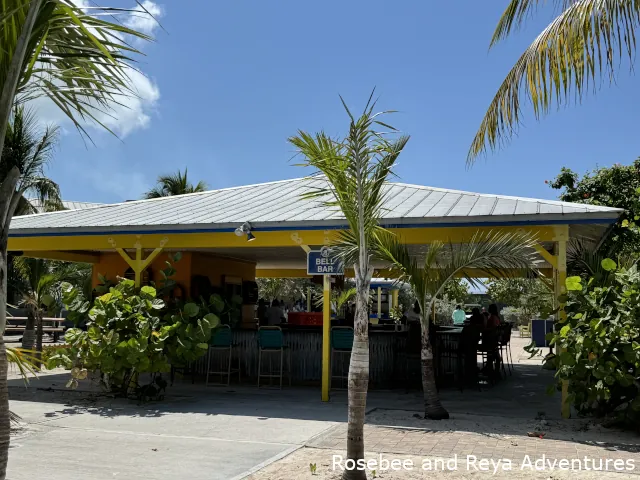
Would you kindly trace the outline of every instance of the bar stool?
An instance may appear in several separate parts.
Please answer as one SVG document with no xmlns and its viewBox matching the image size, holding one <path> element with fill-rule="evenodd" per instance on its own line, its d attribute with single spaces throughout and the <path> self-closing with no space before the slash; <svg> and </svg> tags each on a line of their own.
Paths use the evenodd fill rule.
<svg viewBox="0 0 640 480">
<path fill-rule="evenodd" d="M 331 352 L 330 369 L 331 373 L 330 380 L 330 389 L 334 378 L 341 380 L 341 386 L 345 380 L 348 380 L 348 367 L 347 370 L 347 375 L 345 375 L 344 362 L 344 356 L 350 357 L 353 345 L 354 335 L 353 328 L 341 326 L 331 327 Z M 334 359 L 337 355 L 339 359 L 340 371 L 340 375 L 334 375 Z M 344 388 L 343 385 L 339 388 Z"/>
<path fill-rule="evenodd" d="M 258 367 L 258 389 L 260 385 L 261 378 L 269 378 L 271 383 L 271 378 L 279 378 L 280 382 L 280 388 L 282 388 L 284 369 L 284 358 L 286 353 L 288 364 L 287 372 L 289 380 L 289 387 L 291 384 L 291 354 L 290 350 L 284 343 L 283 333 L 280 327 L 276 326 L 263 326 L 258 329 L 259 362 Z M 279 354 L 280 365 L 279 374 L 274 374 L 273 372 L 271 359 L 273 354 Z M 268 354 L 269 362 L 269 371 L 265 374 L 262 373 L 262 357 L 263 353 Z"/>
<path fill-rule="evenodd" d="M 227 377 L 226 383 L 212 383 L 212 385 L 224 385 L 229 386 L 232 372 L 238 372 L 238 376 L 239 382 L 241 377 L 240 366 L 240 359 L 238 359 L 238 369 L 232 369 L 233 351 L 234 346 L 233 341 L 233 336 L 229 325 L 220 325 L 215 331 L 210 340 L 207 355 L 207 364 L 206 385 L 209 386 L 209 378 L 210 374 L 215 375 L 220 375 L 221 379 L 225 376 Z M 221 355 L 221 359 L 227 358 L 227 362 L 221 362 L 221 371 L 211 370 L 211 358 L 213 354 L 219 352 Z"/>
</svg>

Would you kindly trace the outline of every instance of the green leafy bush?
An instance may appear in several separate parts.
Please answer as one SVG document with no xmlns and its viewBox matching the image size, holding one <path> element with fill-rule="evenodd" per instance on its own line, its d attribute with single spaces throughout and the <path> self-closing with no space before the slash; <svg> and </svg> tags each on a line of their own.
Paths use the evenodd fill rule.
<svg viewBox="0 0 640 480">
<path fill-rule="evenodd" d="M 601 262 L 606 275 L 586 280 L 579 277 L 569 277 L 566 282 L 568 293 L 566 306 L 567 320 L 557 326 L 556 332 L 550 335 L 560 354 L 555 357 L 558 381 L 569 380 L 569 400 L 580 413 L 611 416 L 640 428 L 640 274 L 637 265 L 621 270 L 613 260 L 606 259 Z"/>
<path fill-rule="evenodd" d="M 111 286 L 108 292 L 95 299 L 93 305 L 84 299 L 80 291 L 69 284 L 62 285 L 63 301 L 72 320 L 88 317 L 86 331 L 77 328 L 69 329 L 65 336 L 69 348 L 52 355 L 47 362 L 47 368 L 62 366 L 71 369 L 72 377 L 68 386 L 76 386 L 78 380 L 86 377 L 88 372 L 99 372 L 103 383 L 110 391 L 127 396 L 135 394 L 140 398 L 152 397 L 162 391 L 166 385 L 160 375 L 170 370 L 171 364 L 180 365 L 196 360 L 206 352 L 212 331 L 219 323 L 218 317 L 209 311 L 201 315 L 201 309 L 193 303 L 167 305 L 158 297 L 155 287 L 145 286 L 138 291 L 131 280 L 122 279 L 115 286 Z M 142 386 L 138 383 L 140 374 L 151 373 L 151 383 Z"/>
</svg>

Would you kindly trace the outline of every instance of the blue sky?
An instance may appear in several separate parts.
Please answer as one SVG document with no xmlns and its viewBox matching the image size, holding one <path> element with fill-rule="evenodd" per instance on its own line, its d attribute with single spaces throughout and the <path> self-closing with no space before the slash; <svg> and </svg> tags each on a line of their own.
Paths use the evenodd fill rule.
<svg viewBox="0 0 640 480">
<path fill-rule="evenodd" d="M 152 5 L 168 34 L 147 24 L 141 26 L 154 32 L 158 41 L 142 46 L 147 54 L 140 67 L 148 79 L 137 78 L 142 97 L 114 125 L 121 134 L 121 140 L 91 129 L 95 145 L 86 144 L 67 123 L 62 122 L 63 136 L 48 174 L 60 184 L 64 199 L 105 202 L 139 198 L 158 175 L 187 167 L 192 181 L 204 180 L 213 188 L 299 177 L 306 172 L 290 163 L 292 150 L 285 139 L 300 129 L 342 134 L 348 125 L 338 97 L 340 93 L 354 109 L 361 109 L 372 88 L 377 87 L 380 108 L 400 110 L 387 120 L 412 137 L 396 169 L 402 182 L 491 193 L 554 199 L 557 193 L 545 185 L 565 165 L 581 172 L 601 164 L 628 163 L 640 155 L 637 114 L 640 109 L 640 94 L 635 77 L 627 71 L 621 72 L 615 86 L 605 85 L 580 105 L 555 112 L 537 123 L 529 110 L 525 115 L 525 126 L 509 146 L 478 161 L 472 169 L 465 168 L 466 152 L 492 96 L 521 52 L 549 20 L 552 10 L 543 8 L 528 27 L 491 51 L 487 51 L 491 33 L 507 1 L 342 1 L 306 2 L 283 0 L 263 2 L 241 0 L 226 2 L 165 0 Z M 44 118 L 55 120 L 60 117 L 48 106 L 38 101 Z M 131 2 L 113 0 L 112 6 L 131 6 Z"/>
</svg>

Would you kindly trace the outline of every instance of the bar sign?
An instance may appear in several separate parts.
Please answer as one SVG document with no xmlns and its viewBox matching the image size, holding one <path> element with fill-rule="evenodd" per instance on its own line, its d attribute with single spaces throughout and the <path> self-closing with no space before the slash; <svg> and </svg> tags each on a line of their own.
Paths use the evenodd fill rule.
<svg viewBox="0 0 640 480">
<path fill-rule="evenodd" d="M 307 274 L 312 275 L 344 275 L 344 265 L 339 259 L 331 254 L 331 249 L 325 246 L 318 250 L 313 250 L 308 252 L 307 257 Z"/>
</svg>

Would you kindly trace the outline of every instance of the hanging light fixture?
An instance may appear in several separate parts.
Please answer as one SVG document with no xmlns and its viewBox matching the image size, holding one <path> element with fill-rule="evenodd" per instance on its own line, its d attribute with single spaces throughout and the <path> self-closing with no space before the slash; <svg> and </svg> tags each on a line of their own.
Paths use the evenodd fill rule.
<svg viewBox="0 0 640 480">
<path fill-rule="evenodd" d="M 248 222 L 244 222 L 243 224 L 235 229 L 235 235 L 241 237 L 241 236 L 246 235 L 249 242 L 255 240 L 256 236 L 251 233 L 252 228 L 251 224 Z"/>
</svg>

